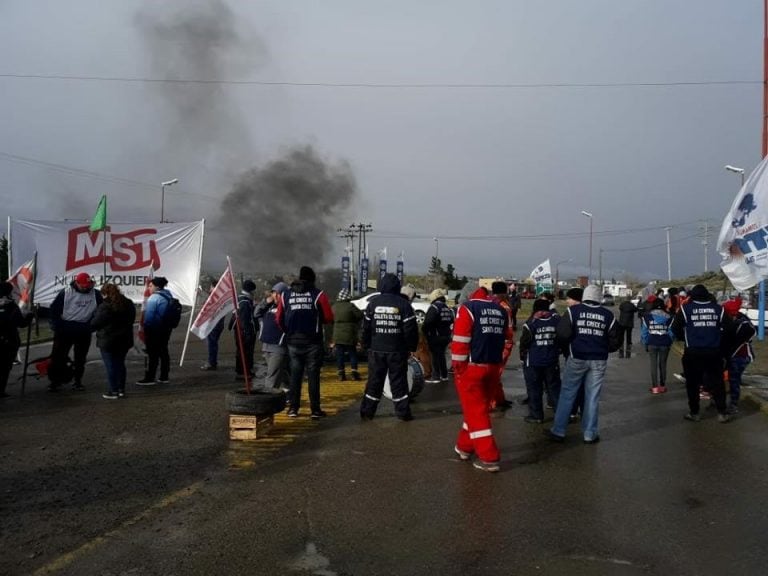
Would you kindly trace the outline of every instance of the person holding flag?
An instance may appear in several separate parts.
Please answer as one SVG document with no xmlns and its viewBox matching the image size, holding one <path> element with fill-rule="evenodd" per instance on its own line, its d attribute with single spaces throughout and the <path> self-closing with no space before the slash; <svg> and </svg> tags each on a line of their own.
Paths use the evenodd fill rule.
<svg viewBox="0 0 768 576">
<path fill-rule="evenodd" d="M 0 287 L 0 399 L 9 397 L 6 388 L 10 373 L 21 343 L 17 328 L 28 326 L 32 318 L 32 313 L 23 314 L 12 297 L 14 286 L 8 282 L 1 282 Z"/>
</svg>

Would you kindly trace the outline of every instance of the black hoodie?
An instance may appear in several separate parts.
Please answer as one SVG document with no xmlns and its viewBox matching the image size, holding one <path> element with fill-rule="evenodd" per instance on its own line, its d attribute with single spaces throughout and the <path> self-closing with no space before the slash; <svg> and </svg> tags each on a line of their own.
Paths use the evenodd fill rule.
<svg viewBox="0 0 768 576">
<path fill-rule="evenodd" d="M 416 350 L 418 345 L 418 327 L 412 306 L 400 293 L 400 282 L 396 275 L 388 273 L 380 281 L 380 293 L 370 299 L 366 310 L 363 324 L 362 341 L 367 349 L 378 352 L 412 352 Z"/>
</svg>

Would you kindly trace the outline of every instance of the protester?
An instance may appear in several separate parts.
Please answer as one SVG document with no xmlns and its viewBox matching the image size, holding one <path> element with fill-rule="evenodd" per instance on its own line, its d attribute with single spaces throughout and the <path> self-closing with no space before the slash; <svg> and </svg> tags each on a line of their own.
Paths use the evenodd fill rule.
<svg viewBox="0 0 768 576">
<path fill-rule="evenodd" d="M 672 321 L 672 317 L 665 308 L 664 302 L 660 299 L 654 299 L 651 304 L 651 309 L 642 316 L 641 323 L 641 341 L 649 355 L 651 384 L 650 390 L 652 394 L 667 393 L 666 380 L 666 372 L 668 356 L 672 342 L 672 337 L 669 331 Z"/>
<path fill-rule="evenodd" d="M 667 292 L 667 295 L 665 300 L 665 304 L 667 312 L 673 317 L 679 311 L 680 307 L 679 289 L 675 287 L 670 287 Z"/>
<path fill-rule="evenodd" d="M 422 328 L 428 344 L 432 363 L 431 377 L 426 381 L 432 383 L 444 382 L 448 380 L 448 368 L 446 358 L 446 350 L 451 340 L 451 336 L 454 320 L 454 312 L 447 306 L 444 290 L 436 289 L 430 294 L 429 299 L 431 303 L 426 315 Z"/>
<path fill-rule="evenodd" d="M 569 418 L 572 421 L 576 421 L 583 410 L 585 394 L 583 380 L 578 389 Z M 574 305 L 581 303 L 583 295 L 583 289 L 579 287 L 569 289 L 566 293 L 566 306 L 569 308 Z M 561 352 L 566 359 L 569 357 L 570 351 L 569 346 L 562 343 L 558 342 Z M 562 383 L 559 379 L 561 394 L 562 392 Z M 560 378 L 559 365 L 558 367 L 558 378 Z"/>
<path fill-rule="evenodd" d="M 368 351 L 368 377 L 364 395 L 361 402 L 360 413 L 362 420 L 371 420 L 375 417 L 383 391 L 385 381 L 388 375 L 396 417 L 403 421 L 413 420 L 410 404 L 407 377 L 409 355 L 417 349 L 419 338 L 418 327 L 414 311 L 410 304 L 401 294 L 400 282 L 396 274 L 388 273 L 381 278 L 379 285 L 380 293 L 370 299 L 364 315 L 362 333 L 362 343 Z"/>
<path fill-rule="evenodd" d="M 543 394 L 546 388 L 552 406 L 556 408 L 560 392 L 559 361 L 560 350 L 556 345 L 556 329 L 561 316 L 549 311 L 549 301 L 541 298 L 534 301 L 532 316 L 524 323 L 519 343 L 519 352 L 523 367 L 524 375 L 528 397 L 528 414 L 524 420 L 529 423 L 542 423 L 544 418 L 543 409 Z"/>
<path fill-rule="evenodd" d="M 13 285 L 8 282 L 1 282 L 0 287 L 0 399 L 10 397 L 6 390 L 10 373 L 20 347 L 21 342 L 18 332 L 18 328 L 28 326 L 32 318 L 32 313 L 23 314 L 12 297 Z"/>
<path fill-rule="evenodd" d="M 264 384 L 264 389 L 282 389 L 287 392 L 290 390 L 290 376 L 288 360 L 288 352 L 284 334 L 278 324 L 276 317 L 278 302 L 280 297 L 289 287 L 285 282 L 279 282 L 272 287 L 269 295 L 255 307 L 254 315 L 260 322 L 259 339 L 262 343 L 262 354 L 266 362 L 266 370 Z"/>
<path fill-rule="evenodd" d="M 54 334 L 51 357 L 51 365 L 48 372 L 50 382 L 48 390 L 54 392 L 70 379 L 69 368 L 69 351 L 74 348 L 74 357 L 73 390 L 80 391 L 85 390 L 82 383 L 88 351 L 91 343 L 91 331 L 90 322 L 102 300 L 102 296 L 96 288 L 89 274 L 82 272 L 77 274 L 69 286 L 59 292 L 50 306 L 50 324 Z"/>
<path fill-rule="evenodd" d="M 144 329 L 146 350 L 148 357 L 147 368 L 144 377 L 135 384 L 142 386 L 149 386 L 169 383 L 170 360 L 169 349 L 169 342 L 173 328 L 169 325 L 168 320 L 169 309 L 172 305 L 172 294 L 166 287 L 168 280 L 161 276 L 155 276 L 150 281 L 150 296 L 147 301 L 144 313 Z M 155 379 L 159 367 L 159 378 Z"/>
<path fill-rule="evenodd" d="M 584 444 L 593 444 L 599 442 L 598 418 L 599 398 L 606 370 L 608 354 L 619 347 L 617 328 L 613 313 L 600 305 L 601 291 L 597 285 L 590 285 L 583 291 L 583 301 L 568 308 L 557 326 L 557 338 L 560 343 L 568 348 L 569 354 L 566 364 L 564 378 L 553 426 L 548 432 L 550 439 L 560 442 L 564 440 L 569 416 L 580 386 L 584 386 L 585 397 L 582 418 L 582 431 Z"/>
<path fill-rule="evenodd" d="M 358 369 L 358 363 L 357 348 L 361 322 L 364 316 L 362 311 L 349 301 L 351 297 L 348 289 L 344 288 L 339 291 L 337 300 L 332 307 L 334 321 L 332 338 L 336 356 L 338 376 L 341 381 L 346 381 L 345 360 L 346 356 L 349 356 L 352 380 L 360 381 L 360 375 Z"/>
<path fill-rule="evenodd" d="M 254 353 L 257 334 L 254 313 L 253 293 L 256 289 L 255 283 L 249 279 L 245 279 L 242 284 L 242 289 L 238 297 L 238 308 L 233 314 L 230 324 L 230 329 L 235 329 L 239 324 L 239 333 L 235 330 L 234 339 L 236 352 L 235 363 L 236 379 L 245 379 L 246 372 L 250 381 L 254 376 Z"/>
<path fill-rule="evenodd" d="M 512 330 L 508 313 L 489 296 L 486 288 L 477 288 L 459 308 L 456 318 L 451 349 L 455 383 L 461 404 L 464 418 L 454 449 L 461 460 L 468 461 L 473 453 L 478 457 L 473 463 L 474 467 L 486 472 L 498 472 L 500 468 L 500 454 L 492 433 L 489 407 L 497 387 L 499 370 L 503 363 L 504 348 Z"/>
<path fill-rule="evenodd" d="M 728 377 L 730 402 L 727 412 L 732 415 L 739 413 L 739 405 L 742 376 L 746 368 L 755 358 L 751 340 L 757 331 L 747 316 L 740 312 L 742 304 L 741 298 L 737 297 L 726 301 L 723 305 L 725 312 L 733 319 L 734 327 L 733 333 L 725 335 L 724 342 L 724 349 L 726 360 L 726 366 Z"/>
<path fill-rule="evenodd" d="M 326 294 L 315 286 L 316 274 L 309 266 L 301 266 L 298 280 L 291 283 L 290 288 L 284 292 L 279 300 L 276 314 L 278 325 L 285 334 L 288 348 L 291 378 L 288 417 L 297 417 L 299 413 L 302 383 L 306 370 L 311 413 L 311 419 L 320 419 L 327 415 L 321 408 L 320 395 L 320 372 L 323 356 L 323 325 L 333 323 L 333 313 Z"/>
<path fill-rule="evenodd" d="M 514 403 L 506 399 L 504 392 L 502 380 L 504 370 L 512 351 L 514 344 L 514 330 L 516 327 L 508 294 L 508 285 L 503 281 L 493 281 L 491 288 L 491 297 L 507 314 L 510 327 L 514 324 L 514 328 L 508 331 L 502 356 L 502 364 L 499 369 L 498 380 L 494 396 L 491 403 L 492 408 L 497 408 L 501 410 L 505 410 L 511 407 Z M 527 404 L 527 398 L 522 402 Z"/>
<path fill-rule="evenodd" d="M 689 292 L 690 300 L 682 306 L 673 319 L 671 330 L 677 339 L 684 341 L 684 351 L 682 361 L 688 399 L 689 412 L 683 418 L 697 423 L 700 419 L 700 388 L 702 387 L 712 395 L 717 409 L 719 422 L 724 423 L 731 421 L 727 412 L 723 374 L 724 362 L 721 348 L 723 332 L 729 333 L 733 331 L 733 322 L 730 316 L 726 314 L 720 305 L 714 302 L 706 287 L 698 283 Z"/>
<path fill-rule="evenodd" d="M 521 299 L 519 294 L 516 289 L 512 289 L 509 293 L 509 299 L 510 311 L 512 322 L 512 326 L 513 330 L 517 330 L 517 315 L 520 309 L 521 305 Z"/>
<path fill-rule="evenodd" d="M 635 317 L 638 313 L 638 308 L 628 298 L 619 304 L 619 316 L 617 324 L 618 328 L 619 340 L 621 345 L 619 349 L 619 357 L 628 359 L 631 358 L 632 342 L 632 335 L 634 327 L 634 321 Z"/>
<path fill-rule="evenodd" d="M 218 359 L 219 343 L 221 335 L 224 332 L 226 316 L 222 316 L 209 333 L 206 340 L 208 355 L 207 362 L 203 364 L 200 368 L 203 371 L 215 371 L 218 367 Z M 216 282 L 212 282 L 210 292 L 213 292 L 216 286 Z"/>
<path fill-rule="evenodd" d="M 108 389 L 102 396 L 106 399 L 116 399 L 125 397 L 126 379 L 127 375 L 126 362 L 127 353 L 134 346 L 133 333 L 133 326 L 136 316 L 136 310 L 132 301 L 124 296 L 116 285 L 111 283 L 106 283 L 100 288 L 103 299 L 102 303 L 98 306 L 91 323 L 91 328 L 96 331 L 96 339 L 97 345 L 100 349 L 107 375 Z"/>
</svg>

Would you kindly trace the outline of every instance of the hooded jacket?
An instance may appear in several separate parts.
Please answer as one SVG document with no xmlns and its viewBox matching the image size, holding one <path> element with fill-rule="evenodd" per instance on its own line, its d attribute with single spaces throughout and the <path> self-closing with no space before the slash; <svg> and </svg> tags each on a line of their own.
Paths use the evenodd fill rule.
<svg viewBox="0 0 768 576">
<path fill-rule="evenodd" d="M 288 290 L 283 293 L 278 302 L 276 317 L 279 326 L 286 336 L 286 344 L 298 346 L 323 343 L 323 336 L 322 325 L 332 323 L 334 318 L 332 310 L 326 294 L 315 286 L 313 281 L 300 279 L 293 282 Z"/>
<path fill-rule="evenodd" d="M 25 327 L 31 322 L 32 314 L 23 315 L 15 301 L 11 298 L 3 296 L 0 300 L 0 342 L 3 346 L 7 346 L 18 349 L 21 342 L 18 332 L 18 328 Z"/>
<path fill-rule="evenodd" d="M 380 283 L 380 293 L 369 300 L 363 319 L 362 341 L 365 347 L 372 351 L 389 353 L 398 352 L 413 352 L 418 348 L 419 332 L 414 311 L 409 301 L 400 294 L 400 282 L 396 275 L 389 273 L 384 275 Z"/>
<path fill-rule="evenodd" d="M 455 319 L 453 311 L 448 307 L 445 301 L 445 297 L 442 296 L 435 299 L 430 306 L 426 314 L 422 329 L 426 337 L 431 340 L 440 340 L 447 344 L 451 338 L 451 333 Z"/>
</svg>

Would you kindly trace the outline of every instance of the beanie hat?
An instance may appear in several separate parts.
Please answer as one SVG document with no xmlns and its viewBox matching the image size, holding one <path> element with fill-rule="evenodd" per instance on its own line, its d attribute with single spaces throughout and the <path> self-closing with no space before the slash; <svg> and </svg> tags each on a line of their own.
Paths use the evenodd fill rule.
<svg viewBox="0 0 768 576">
<path fill-rule="evenodd" d="M 156 276 L 152 278 L 150 282 L 155 286 L 161 289 L 165 287 L 168 283 L 167 279 L 164 277 L 160 276 Z"/>
<path fill-rule="evenodd" d="M 414 299 L 416 295 L 416 291 L 414 287 L 409 285 L 406 285 L 401 287 L 401 294 L 406 297 L 409 301 Z"/>
<path fill-rule="evenodd" d="M 731 316 L 736 316 L 740 309 L 742 304 L 741 298 L 737 297 L 727 301 L 723 303 L 723 307 L 727 313 Z"/>
<path fill-rule="evenodd" d="M 581 302 L 583 295 L 583 289 L 577 287 L 569 289 L 566 293 L 566 298 L 574 300 Z"/>
<path fill-rule="evenodd" d="M 74 279 L 75 284 L 80 288 L 84 289 L 92 287 L 93 282 L 89 274 L 85 272 L 81 272 L 76 275 Z"/>
<path fill-rule="evenodd" d="M 508 285 L 503 281 L 494 281 L 491 286 L 491 290 L 492 294 L 508 294 Z"/>
<path fill-rule="evenodd" d="M 13 285 L 9 282 L 1 282 L 0 285 L 0 297 L 6 297 L 11 295 L 13 291 Z"/>
<path fill-rule="evenodd" d="M 445 296 L 445 292 L 441 289 L 434 289 L 429 295 L 428 299 L 431 303 L 440 298 L 446 297 Z"/>
<path fill-rule="evenodd" d="M 281 294 L 285 291 L 289 289 L 289 285 L 284 282 L 279 282 L 273 286 L 271 290 L 276 293 Z"/>
<path fill-rule="evenodd" d="M 703 301 L 707 301 L 710 299 L 710 295 L 706 287 L 701 284 L 696 284 L 690 291 L 690 296 L 693 300 L 702 302 Z"/>
<path fill-rule="evenodd" d="M 250 293 L 254 291 L 256 289 L 256 285 L 252 280 L 248 279 L 247 279 L 243 282 L 242 287 L 243 291 Z"/>
<path fill-rule="evenodd" d="M 596 303 L 600 303 L 602 293 L 599 286 L 594 285 L 588 285 L 584 290 L 582 300 L 586 302 L 587 301 L 595 302 Z"/>
<path fill-rule="evenodd" d="M 542 311 L 549 311 L 550 301 L 541 298 L 534 301 L 533 306 L 533 312 Z"/>
<path fill-rule="evenodd" d="M 339 292 L 337 300 L 342 301 L 348 301 L 350 298 L 350 293 L 348 289 L 346 288 L 342 288 Z"/>
<path fill-rule="evenodd" d="M 314 270 L 307 266 L 301 266 L 299 273 L 299 280 L 306 282 L 312 283 L 316 281 L 316 276 Z"/>
<path fill-rule="evenodd" d="M 665 307 L 665 303 L 663 299 L 654 297 L 653 301 L 651 303 L 651 309 L 664 309 Z"/>
</svg>

